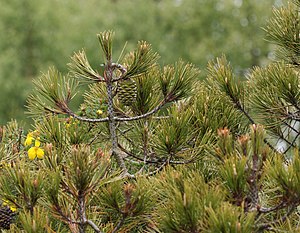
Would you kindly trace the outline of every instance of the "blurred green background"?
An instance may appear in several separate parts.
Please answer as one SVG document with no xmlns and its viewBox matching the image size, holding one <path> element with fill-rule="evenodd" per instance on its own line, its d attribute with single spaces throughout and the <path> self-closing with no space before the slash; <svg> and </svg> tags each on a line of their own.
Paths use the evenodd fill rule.
<svg viewBox="0 0 300 233">
<path fill-rule="evenodd" d="M 203 70 L 202 74 L 204 75 L 207 62 L 211 59 L 224 53 L 232 63 L 237 74 L 242 74 L 255 65 L 263 65 L 273 58 L 272 48 L 264 39 L 264 33 L 262 28 L 271 14 L 272 5 L 282 5 L 281 0 L 155 0 L 49 0 L 45 1 L 37 0 L 0 0 L 0 120 L 0 124 L 4 124 L 12 118 L 19 120 L 30 122 L 24 113 L 25 109 L 26 98 L 32 90 L 32 80 L 47 70 L 49 66 L 54 66 L 64 73 L 68 72 L 66 65 L 74 52 L 84 48 L 87 52 L 91 64 L 97 68 L 102 62 L 96 34 L 104 30 L 115 30 L 114 52 L 117 59 L 126 41 L 127 43 L 126 51 L 133 49 L 138 40 L 145 40 L 151 43 L 153 47 L 161 55 L 160 64 L 173 63 L 180 58 L 193 63 Z"/>
</svg>

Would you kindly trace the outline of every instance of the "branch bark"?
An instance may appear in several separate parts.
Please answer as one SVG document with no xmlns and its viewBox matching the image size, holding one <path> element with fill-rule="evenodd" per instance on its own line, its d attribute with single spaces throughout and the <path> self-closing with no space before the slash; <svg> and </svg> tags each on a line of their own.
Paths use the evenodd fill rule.
<svg viewBox="0 0 300 233">
<path fill-rule="evenodd" d="M 287 211 L 285 215 L 284 215 L 279 219 L 274 220 L 269 222 L 257 225 L 258 229 L 260 230 L 264 230 L 268 229 L 273 225 L 277 224 L 281 222 L 283 222 L 292 214 L 296 207 L 296 206 L 294 203 Z"/>
<path fill-rule="evenodd" d="M 78 198 L 79 204 L 78 202 L 79 206 L 79 222 L 78 226 L 79 230 L 79 233 L 85 233 L 86 223 L 85 205 L 85 200 L 84 200 L 85 198 L 83 194 L 81 194 L 83 193 L 79 194 Z"/>
<path fill-rule="evenodd" d="M 118 166 L 122 169 L 123 173 L 123 174 L 127 175 L 128 174 L 128 170 L 126 166 L 125 162 L 122 156 L 117 152 L 118 146 L 116 130 L 116 120 L 114 116 L 113 99 L 113 87 L 112 83 L 113 75 L 113 69 L 114 69 L 109 63 L 107 66 L 107 71 L 106 69 L 105 75 L 107 82 L 106 81 L 107 86 L 108 106 L 108 118 L 110 135 L 112 146 L 112 155 L 116 160 L 118 164 Z"/>
<path fill-rule="evenodd" d="M 121 228 L 125 221 L 126 217 L 127 216 L 123 214 L 122 218 L 121 219 L 118 223 L 116 227 L 113 229 L 112 233 L 115 233 Z"/>
<path fill-rule="evenodd" d="M 96 225 L 93 221 L 89 220 L 86 220 L 86 223 L 91 226 L 96 233 L 103 233 Z"/>
</svg>

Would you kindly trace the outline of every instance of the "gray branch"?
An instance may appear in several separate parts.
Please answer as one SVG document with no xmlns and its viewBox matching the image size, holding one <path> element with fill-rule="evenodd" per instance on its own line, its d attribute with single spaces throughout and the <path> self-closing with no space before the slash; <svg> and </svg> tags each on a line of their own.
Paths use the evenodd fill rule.
<svg viewBox="0 0 300 233">
<path fill-rule="evenodd" d="M 105 233 L 101 231 L 94 222 L 90 220 L 86 220 L 86 223 L 92 227 L 95 232 L 100 233 Z"/>
</svg>

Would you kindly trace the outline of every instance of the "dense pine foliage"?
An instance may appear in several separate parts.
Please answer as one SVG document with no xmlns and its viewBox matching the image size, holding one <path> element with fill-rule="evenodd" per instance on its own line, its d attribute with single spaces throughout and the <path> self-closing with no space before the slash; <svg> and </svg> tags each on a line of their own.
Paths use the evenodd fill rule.
<svg viewBox="0 0 300 233">
<path fill-rule="evenodd" d="M 265 29 L 268 39 L 277 45 L 277 60 L 264 67 L 256 67 L 247 73 L 244 80 L 236 76 L 226 57 L 222 56 L 209 62 L 204 80 L 200 79 L 200 70 L 195 66 L 180 60 L 170 65 L 161 65 L 159 54 L 146 41 L 139 41 L 130 53 L 125 49 L 117 53 L 113 46 L 115 33 L 111 31 L 103 31 L 96 36 L 102 53 L 99 57 L 99 66 L 94 67 L 84 49 L 74 53 L 68 65 L 69 73 L 65 75 L 53 67 L 34 81 L 34 91 L 28 98 L 27 107 L 29 115 L 34 118 L 34 126 L 26 133 L 18 122 L 13 121 L 0 128 L 0 157 L 1 161 L 0 180 L 0 227 L 3 232 L 111 232 L 225 232 L 299 232 L 300 179 L 299 134 L 299 39 L 299 15 L 300 0 L 275 10 Z M 81 105 L 76 109 L 71 105 L 80 85 L 86 86 Z"/>
</svg>

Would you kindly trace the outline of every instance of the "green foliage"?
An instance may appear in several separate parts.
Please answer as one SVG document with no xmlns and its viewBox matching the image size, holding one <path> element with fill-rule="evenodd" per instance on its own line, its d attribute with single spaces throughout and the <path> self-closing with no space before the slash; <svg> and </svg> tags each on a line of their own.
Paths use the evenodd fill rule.
<svg viewBox="0 0 300 233">
<path fill-rule="evenodd" d="M 255 68 L 247 73 L 247 82 L 237 78 L 225 55 L 208 63 L 207 80 L 199 80 L 199 70 L 193 65 L 180 60 L 174 64 L 160 66 L 157 54 L 149 43 L 140 40 L 130 53 L 124 48 L 116 60 L 113 48 L 113 31 L 105 31 L 97 35 L 104 57 L 98 66 L 82 51 L 74 54 L 69 65 L 70 73 L 66 76 L 53 69 L 35 81 L 35 93 L 28 98 L 28 111 L 35 119 L 34 130 L 27 133 L 14 121 L 0 128 L 0 227 L 17 232 L 95 232 L 99 233 L 136 232 L 272 232 L 280 231 L 295 232 L 299 230 L 298 208 L 300 204 L 299 151 L 299 92 L 298 68 L 293 59 L 275 62 L 263 68 Z M 293 34 L 295 25 L 295 6 L 288 5 L 280 11 L 274 10 L 274 19 L 270 20 L 267 30 L 278 45 L 286 47 L 284 51 L 298 57 L 295 46 L 298 36 L 283 44 L 286 37 L 277 28 Z M 88 85 L 83 94 L 83 102 L 76 111 L 69 104 L 76 92 L 77 82 Z M 184 9 L 186 1 L 177 2 Z M 115 7 L 124 6 L 122 0 Z M 217 2 L 209 1 L 210 7 Z"/>
<path fill-rule="evenodd" d="M 156 66 L 153 70 L 147 72 L 146 74 L 135 79 L 137 86 L 137 94 L 135 102 L 131 104 L 131 109 L 135 115 L 145 114 L 146 113 L 155 106 L 157 105 L 162 97 L 157 93 L 155 95 L 152 91 L 152 90 L 156 90 L 159 88 L 158 75 L 158 71 Z"/>
<path fill-rule="evenodd" d="M 18 156 L 22 146 L 21 143 L 23 130 L 22 126 L 17 123 L 18 122 L 14 120 L 1 127 L 0 128 L 0 154 L 1 164 L 8 164 L 14 159 Z"/>
<path fill-rule="evenodd" d="M 235 233 L 242 232 L 255 232 L 252 227 L 255 221 L 255 217 L 254 214 L 247 214 L 243 213 L 243 211 L 236 207 L 228 204 L 229 203 L 224 203 L 224 204 L 217 208 L 215 210 L 210 207 L 207 211 L 209 215 L 207 222 L 209 229 L 203 232 L 212 232 L 210 233 L 217 232 Z"/>
<path fill-rule="evenodd" d="M 293 114 L 296 110 L 299 104 L 299 96 L 298 89 L 299 81 L 298 74 L 291 68 L 282 63 L 275 63 L 268 66 L 264 68 L 256 68 L 251 75 L 251 83 L 252 87 L 256 86 L 256 90 L 251 96 L 251 100 L 259 117 L 263 118 L 267 113 L 272 116 L 276 117 L 278 119 L 284 119 L 289 113 Z M 276 112 L 272 110 L 276 108 Z M 287 108 L 289 109 L 287 113 Z"/>
<path fill-rule="evenodd" d="M 288 7 L 283 7 L 278 9 L 274 9 L 273 14 L 275 15 L 269 21 L 265 29 L 268 35 L 268 39 L 279 46 L 278 53 L 278 57 L 283 60 L 291 64 L 298 66 L 299 64 L 298 58 L 300 53 L 299 47 L 297 45 L 299 42 L 299 34 L 298 11 L 294 4 L 288 4 Z"/>
<path fill-rule="evenodd" d="M 227 159 L 224 162 L 220 170 L 220 176 L 225 183 L 225 186 L 230 193 L 232 193 L 233 196 L 232 200 L 236 200 L 239 198 L 243 198 L 245 195 L 247 188 L 247 174 L 245 174 L 245 169 L 247 161 L 247 158 L 243 157 L 242 158 L 234 157 L 233 158 Z"/>
<path fill-rule="evenodd" d="M 187 170 L 179 171 L 174 171 L 170 169 L 160 175 L 156 178 L 158 183 L 158 192 L 160 203 L 158 203 L 157 209 L 155 215 L 159 228 L 163 232 L 200 232 L 204 229 L 202 225 L 204 224 L 206 216 L 206 207 L 211 206 L 215 208 L 221 203 L 224 197 L 221 190 L 215 187 L 215 190 L 210 189 L 208 184 L 206 184 L 199 173 L 188 172 Z"/>
<path fill-rule="evenodd" d="M 99 215 L 101 218 L 100 224 L 104 227 L 116 231 L 141 232 L 146 229 L 150 229 L 152 221 L 150 215 L 154 208 L 153 201 L 157 198 L 153 192 L 148 180 L 142 178 L 134 182 L 119 181 L 112 183 L 110 183 L 102 187 L 101 190 L 95 199 L 95 203 L 98 203 L 99 207 Z"/>
<path fill-rule="evenodd" d="M 299 197 L 299 192 L 298 188 L 299 188 L 298 184 L 300 180 L 299 178 L 298 170 L 300 165 L 298 153 L 294 157 L 293 161 L 292 161 L 284 166 L 280 165 L 284 163 L 284 162 L 281 157 L 276 157 L 272 164 L 269 165 L 270 170 L 269 175 L 276 181 L 277 187 L 279 187 L 287 201 L 293 203 L 293 202 L 297 202 L 300 200 Z"/>
<path fill-rule="evenodd" d="M 275 63 L 263 68 L 256 68 L 253 72 L 250 77 L 249 87 L 251 99 L 250 100 L 251 106 L 254 113 L 257 118 L 257 121 L 265 125 L 275 140 L 287 144 L 281 149 L 286 153 L 293 147 L 298 145 L 297 139 L 294 134 L 298 134 L 296 129 L 299 100 L 298 86 L 299 80 L 298 74 L 293 68 L 282 63 Z M 253 89 L 254 85 L 256 89 Z"/>
<path fill-rule="evenodd" d="M 27 164 L 23 161 L 18 160 L 20 161 L 16 161 L 14 165 L 6 167 L 1 177 L 1 194 L 2 192 L 1 198 L 8 201 L 12 203 L 19 208 L 23 207 L 27 210 L 32 212 L 34 207 L 41 196 L 44 188 L 42 180 L 43 180 L 45 176 L 42 171 L 34 171 L 34 167 L 31 166 L 31 164 Z"/>
<path fill-rule="evenodd" d="M 132 57 L 132 61 L 126 66 L 128 66 L 126 74 L 123 79 L 125 79 L 141 75 L 145 73 L 147 71 L 153 66 L 154 66 L 157 61 L 159 57 L 158 54 L 153 52 L 150 44 L 147 44 L 147 42 L 142 41 L 138 43 L 136 51 L 133 52 Z"/>
<path fill-rule="evenodd" d="M 111 31 L 106 31 L 97 35 L 98 39 L 107 61 L 111 61 L 112 51 L 112 42 L 113 32 Z"/>
<path fill-rule="evenodd" d="M 78 84 L 73 80 L 75 79 L 70 80 L 70 79 L 63 76 L 57 71 L 53 67 L 45 74 L 39 79 L 34 82 L 36 94 L 29 95 L 29 104 L 28 108 L 31 110 L 29 113 L 34 116 L 38 116 L 45 111 L 52 113 L 64 113 L 61 108 L 65 109 L 72 98 L 73 99 L 76 93 L 75 91 Z"/>
<path fill-rule="evenodd" d="M 180 61 L 179 62 L 174 65 L 176 66 L 166 66 L 161 77 L 160 85 L 164 96 L 171 99 L 171 101 L 176 101 L 186 97 L 189 96 L 192 89 L 193 85 L 195 85 L 195 79 L 199 74 L 199 72 L 190 64 L 184 64 L 184 62 Z"/>
<path fill-rule="evenodd" d="M 53 232 L 53 231 L 48 225 L 47 227 L 48 218 L 46 217 L 48 213 L 44 210 L 41 208 L 35 208 L 32 215 L 30 212 L 25 211 L 20 214 L 19 219 L 21 225 L 25 232 L 32 233 L 45 232 Z M 16 227 L 13 227 L 12 230 L 14 232 L 21 232 L 23 231 Z M 64 232 L 59 230 L 58 230 L 57 232 Z"/>
<path fill-rule="evenodd" d="M 154 149 L 159 155 L 163 156 L 165 155 L 178 156 L 179 153 L 185 149 L 187 144 L 195 137 L 195 133 L 191 127 L 192 113 L 183 103 L 181 106 L 177 106 L 172 108 L 168 113 L 168 115 L 173 116 L 169 119 L 167 118 L 161 120 L 160 125 L 160 129 L 156 130 L 153 142 Z"/>
<path fill-rule="evenodd" d="M 100 75 L 94 70 L 93 70 L 88 61 L 85 53 L 83 49 L 83 51 L 75 53 L 71 59 L 73 63 L 69 63 L 69 66 L 74 76 L 81 78 L 86 81 L 90 81 L 91 82 L 95 81 L 99 81 Z"/>
<path fill-rule="evenodd" d="M 210 83 L 210 88 L 217 88 L 221 93 L 225 93 L 230 99 L 238 108 L 242 105 L 241 100 L 245 99 L 244 98 L 243 88 L 241 82 L 239 82 L 237 78 L 234 76 L 233 71 L 226 59 L 224 56 L 220 58 L 217 58 L 215 62 L 210 62 L 208 65 L 208 79 Z"/>
</svg>

